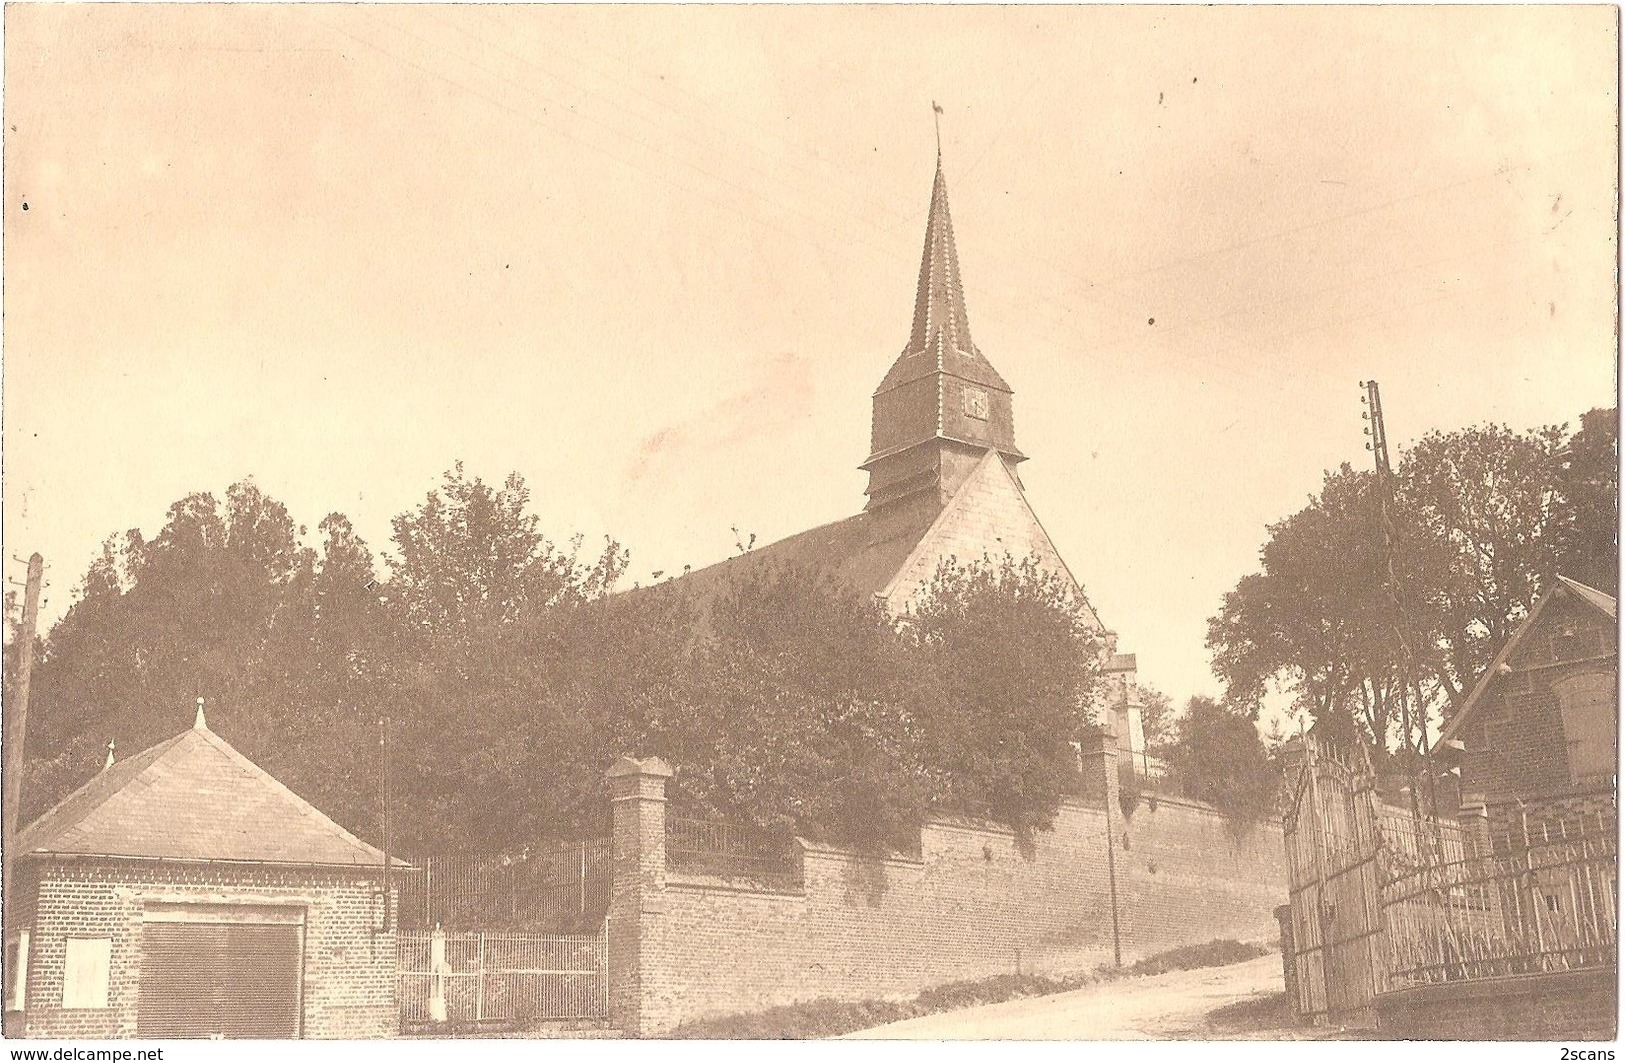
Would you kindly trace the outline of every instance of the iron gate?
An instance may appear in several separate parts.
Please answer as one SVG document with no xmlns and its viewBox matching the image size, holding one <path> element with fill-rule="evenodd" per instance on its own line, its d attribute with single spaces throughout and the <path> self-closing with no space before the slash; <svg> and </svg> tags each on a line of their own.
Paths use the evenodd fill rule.
<svg viewBox="0 0 1625 1063">
<path fill-rule="evenodd" d="M 1298 1013 L 1317 1025 L 1375 1027 L 1374 997 L 1383 990 L 1382 921 L 1378 903 L 1379 814 L 1374 774 L 1362 750 L 1352 759 L 1341 758 L 1308 735 L 1303 738 L 1304 760 L 1293 789 L 1284 825 L 1292 918 L 1291 937 Z"/>
<path fill-rule="evenodd" d="M 606 921 L 593 935 L 421 931 L 403 932 L 398 939 L 399 1005 L 403 1030 L 414 1031 L 440 1027 L 461 1028 L 484 1025 L 523 1027 L 526 1023 L 565 1020 L 600 1020 L 608 1017 L 608 946 Z"/>
</svg>

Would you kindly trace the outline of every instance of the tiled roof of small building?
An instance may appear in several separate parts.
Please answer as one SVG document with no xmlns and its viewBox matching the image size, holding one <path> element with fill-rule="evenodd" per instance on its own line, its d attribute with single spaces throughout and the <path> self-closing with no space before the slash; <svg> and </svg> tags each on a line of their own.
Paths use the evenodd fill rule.
<svg viewBox="0 0 1625 1063">
<path fill-rule="evenodd" d="M 1617 619 L 1617 603 L 1615 598 L 1603 592 L 1560 575 L 1556 578 L 1578 596 L 1603 612 L 1612 619 Z"/>
<path fill-rule="evenodd" d="M 1512 635 L 1503 645 L 1488 667 L 1483 670 L 1475 684 L 1441 732 L 1441 741 L 1453 739 L 1464 730 L 1467 721 L 1475 715 L 1487 692 L 1504 665 L 1512 656 L 1527 634 L 1534 629 L 1549 600 L 1566 593 L 1603 613 L 1608 619 L 1617 623 L 1617 603 L 1614 597 L 1558 574 L 1555 582 L 1546 589 Z"/>
<path fill-rule="evenodd" d="M 55 855 L 252 862 L 292 865 L 383 866 L 383 853 L 356 838 L 208 730 L 200 716 L 198 726 L 132 757 L 110 766 L 19 833 L 18 856 Z"/>
</svg>

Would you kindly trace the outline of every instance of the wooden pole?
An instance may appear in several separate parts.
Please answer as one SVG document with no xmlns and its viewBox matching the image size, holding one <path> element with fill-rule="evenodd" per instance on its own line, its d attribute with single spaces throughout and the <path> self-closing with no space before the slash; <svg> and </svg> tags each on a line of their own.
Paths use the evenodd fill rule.
<svg viewBox="0 0 1625 1063">
<path fill-rule="evenodd" d="M 4 759 L 3 814 L 3 851 L 0 856 L 3 867 L 3 881 L 0 885 L 0 913 L 7 936 L 13 929 L 12 883 L 15 847 L 20 809 L 29 699 L 38 609 L 44 561 L 37 551 L 29 558 L 22 622 L 17 636 L 20 640 L 18 681 L 15 693 L 15 702 L 3 733 Z M 4 988 L 10 997 L 8 983 Z"/>
<path fill-rule="evenodd" d="M 386 718 L 379 718 L 380 769 L 379 790 L 383 861 L 383 925 L 380 932 L 390 933 L 393 913 L 392 896 L 391 824 L 389 802 L 389 778 L 390 768 Z"/>
</svg>

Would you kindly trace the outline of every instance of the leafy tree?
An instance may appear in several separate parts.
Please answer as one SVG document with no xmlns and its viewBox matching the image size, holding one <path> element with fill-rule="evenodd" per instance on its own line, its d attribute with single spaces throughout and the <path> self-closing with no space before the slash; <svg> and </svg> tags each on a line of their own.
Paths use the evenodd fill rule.
<svg viewBox="0 0 1625 1063">
<path fill-rule="evenodd" d="M 625 571 L 627 556 L 616 544 L 608 541 L 600 556 L 590 563 L 579 560 L 580 538 L 573 540 L 569 551 L 560 550 L 540 532 L 538 518 L 527 510 L 531 493 L 521 477 L 513 473 L 496 489 L 466 475 L 459 462 L 416 511 L 401 514 L 393 520 L 393 540 L 398 554 L 389 559 L 391 598 L 413 626 L 440 639 L 464 640 L 487 633 L 494 625 L 509 623 L 552 606 L 595 599 L 607 593 Z"/>
<path fill-rule="evenodd" d="M 683 667 L 682 694 L 677 710 L 651 727 L 651 742 L 684 768 L 679 791 L 703 809 L 749 819 L 770 835 L 796 834 L 878 850 L 912 846 L 921 819 L 924 795 L 917 726 L 905 702 L 905 652 L 881 607 L 799 567 L 765 566 L 738 577 L 711 606 L 703 634 Z"/>
<path fill-rule="evenodd" d="M 943 564 L 902 628 L 916 662 L 911 674 L 912 710 L 921 723 L 934 803 L 939 808 L 1000 821 L 1024 835 L 1049 826 L 1077 771 L 1074 743 L 1094 724 L 1092 707 L 1100 691 L 1101 636 L 1066 583 L 1031 560 L 1005 559 Z"/>
<path fill-rule="evenodd" d="M 1397 717 L 1399 659 L 1394 640 L 1395 613 L 1386 594 L 1379 505 L 1374 474 L 1356 472 L 1346 465 L 1327 476 L 1322 491 L 1303 511 L 1270 527 L 1270 537 L 1261 552 L 1262 571 L 1245 577 L 1224 598 L 1219 614 L 1209 621 L 1208 645 L 1214 652 L 1214 671 L 1226 685 L 1229 703 L 1256 716 L 1270 690 L 1279 682 L 1293 697 L 1296 706 L 1326 728 L 1348 738 L 1362 732 L 1366 739 L 1384 745 Z M 1422 548 L 1402 541 L 1396 554 L 1415 557 Z M 1415 591 L 1424 586 L 1411 565 L 1405 585 Z M 1425 634 L 1412 630 L 1412 646 L 1427 642 Z M 1427 611 L 1413 608 L 1409 617 L 1428 617 Z"/>
<path fill-rule="evenodd" d="M 33 815 L 100 768 L 110 738 L 124 751 L 140 750 L 174 734 L 190 722 L 194 698 L 202 695 L 226 710 L 210 716 L 217 723 L 245 722 L 230 709 L 254 671 L 262 665 L 281 615 L 285 592 L 313 563 L 284 507 L 246 480 L 229 489 L 224 508 L 209 494 L 193 494 L 171 506 L 165 526 L 150 543 L 135 531 L 108 540 L 64 618 L 50 632 L 34 679 L 36 713 L 31 713 L 30 770 L 24 816 Z"/>
<path fill-rule="evenodd" d="M 1405 749 L 1421 745 L 1425 726 L 1448 715 L 1555 574 L 1570 568 L 1595 573 L 1616 526 L 1610 500 L 1617 496 L 1617 471 L 1608 459 L 1612 416 L 1594 413 L 1589 427 L 1569 441 L 1560 427 L 1519 433 L 1495 426 L 1429 434 L 1404 453 L 1389 484 L 1346 465 L 1326 476 L 1322 489 L 1302 511 L 1270 527 L 1258 572 L 1241 578 L 1209 623 L 1208 645 L 1231 704 L 1256 714 L 1268 691 L 1283 686 L 1327 735 Z"/>
<path fill-rule="evenodd" d="M 1190 700 L 1179 720 L 1177 736 L 1168 753 L 1171 777 L 1187 796 L 1210 803 L 1221 810 L 1243 818 L 1261 818 L 1274 810 L 1281 781 L 1280 771 L 1260 737 L 1252 717 L 1213 699 L 1198 696 Z"/>
<path fill-rule="evenodd" d="M 1557 549 L 1562 574 L 1612 595 L 1617 595 L 1619 579 L 1618 530 L 1618 415 L 1615 409 L 1594 409 L 1581 416 L 1581 429 L 1571 437 L 1561 455 L 1559 478 L 1560 509 L 1564 518 L 1557 533 Z"/>
<path fill-rule="evenodd" d="M 1440 636 L 1435 675 L 1453 701 L 1459 698 L 1505 642 L 1559 567 L 1558 541 L 1561 525 L 1559 485 L 1564 429 L 1555 426 L 1520 434 L 1499 426 L 1485 426 L 1449 433 L 1431 432 L 1406 453 L 1399 471 L 1405 518 L 1437 552 L 1438 567 L 1430 573 L 1439 592 Z"/>
<path fill-rule="evenodd" d="M 1154 688 L 1143 684 L 1137 687 L 1139 703 L 1141 707 L 1141 721 L 1147 752 L 1152 756 L 1161 757 L 1166 746 L 1175 737 L 1176 719 L 1171 697 Z"/>
</svg>

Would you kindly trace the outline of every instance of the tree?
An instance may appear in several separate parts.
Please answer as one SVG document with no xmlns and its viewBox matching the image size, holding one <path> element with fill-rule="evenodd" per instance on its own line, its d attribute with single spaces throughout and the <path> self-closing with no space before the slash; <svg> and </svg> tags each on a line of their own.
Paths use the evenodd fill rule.
<svg viewBox="0 0 1625 1063">
<path fill-rule="evenodd" d="M 597 559 L 585 563 L 579 558 L 580 538 L 572 540 L 569 551 L 559 549 L 541 533 L 537 516 L 527 511 L 530 491 L 516 472 L 495 490 L 476 477 L 469 479 L 459 461 L 416 511 L 400 514 L 393 520 L 393 539 L 397 553 L 389 559 L 391 599 L 414 627 L 438 638 L 465 641 L 485 634 L 495 625 L 508 623 L 553 606 L 596 599 L 609 592 L 626 569 L 627 555 L 610 540 Z"/>
<path fill-rule="evenodd" d="M 1406 453 L 1398 471 L 1404 518 L 1436 552 L 1432 584 L 1439 589 L 1436 605 L 1441 614 L 1435 674 L 1453 702 L 1459 699 L 1508 638 L 1559 568 L 1558 542 L 1563 521 L 1559 485 L 1565 437 L 1563 427 L 1549 427 L 1521 434 L 1493 424 L 1449 433 L 1431 432 Z"/>
<path fill-rule="evenodd" d="M 1147 752 L 1154 757 L 1161 757 L 1166 747 L 1175 738 L 1176 720 L 1171 697 L 1148 685 L 1137 685 L 1138 699 L 1141 709 L 1141 723 Z"/>
<path fill-rule="evenodd" d="M 495 849 L 576 826 L 546 818 L 559 807 L 559 787 L 597 788 L 597 780 L 571 774 L 555 780 L 551 757 L 566 721 L 548 707 L 554 677 L 527 663 L 533 658 L 566 667 L 546 651 L 569 641 L 558 633 L 562 618 L 580 617 L 582 607 L 603 601 L 626 568 L 627 554 L 609 539 L 596 559 L 581 560 L 579 537 L 561 550 L 541 532 L 524 479 L 513 473 L 497 489 L 467 475 L 459 462 L 418 508 L 395 517 L 386 598 L 393 618 L 389 715 L 398 755 L 392 758 L 400 794 L 420 811 L 403 836 L 426 846 Z M 570 643 L 583 653 L 614 652 L 614 647 L 592 648 Z"/>
<path fill-rule="evenodd" d="M 1559 487 L 1560 511 L 1564 516 L 1556 536 L 1560 573 L 1612 595 L 1617 595 L 1619 578 L 1618 531 L 1618 415 L 1615 409 L 1593 409 L 1582 416 L 1580 430 L 1573 435 L 1560 455 Z"/>
<path fill-rule="evenodd" d="M 33 815 L 101 768 L 109 739 L 126 751 L 140 750 L 174 734 L 191 722 L 193 699 L 202 695 L 225 710 L 210 717 L 226 733 L 251 718 L 230 708 L 264 658 L 282 614 L 286 590 L 314 563 L 285 508 L 246 480 L 229 488 L 223 508 L 211 494 L 191 494 L 170 507 L 164 528 L 149 543 L 135 530 L 106 541 L 101 558 L 91 566 L 67 615 L 49 633 L 35 678 L 35 712 L 31 714 L 30 787 L 24 815 Z"/>
<path fill-rule="evenodd" d="M 1198 696 L 1189 701 L 1179 721 L 1177 736 L 1168 753 L 1170 775 L 1187 796 L 1204 801 L 1236 817 L 1258 819 L 1274 810 L 1281 781 L 1280 771 L 1259 736 L 1253 718 L 1212 699 Z"/>
<path fill-rule="evenodd" d="M 1326 475 L 1322 489 L 1302 511 L 1270 527 L 1258 572 L 1241 578 L 1209 623 L 1208 645 L 1230 704 L 1255 714 L 1266 694 L 1279 683 L 1332 738 L 1368 741 L 1379 750 L 1418 748 L 1427 728 L 1448 716 L 1554 575 L 1570 567 L 1595 574 L 1616 524 L 1610 500 L 1617 496 L 1617 470 L 1609 461 L 1611 417 L 1594 413 L 1590 427 L 1568 441 L 1561 427 L 1517 433 L 1497 425 L 1430 434 L 1404 453 L 1387 485 L 1346 465 Z"/>
<path fill-rule="evenodd" d="M 783 838 L 790 833 L 878 852 L 913 846 L 923 813 L 924 793 L 918 726 L 905 701 L 905 651 L 882 608 L 805 568 L 771 565 L 745 571 L 711 604 L 703 632 L 683 668 L 679 708 L 650 727 L 652 743 L 684 767 L 678 790 L 701 808 L 757 824 L 766 834 Z"/>
<path fill-rule="evenodd" d="M 1061 578 L 1040 568 L 1031 558 L 1018 562 L 1008 558 L 943 564 L 902 627 L 916 664 L 910 674 L 911 712 L 920 720 L 934 806 L 961 814 L 995 819 L 1025 836 L 1049 826 L 1076 774 L 1075 742 L 1095 723 L 1091 708 L 1100 690 L 1101 637 L 1084 606 Z"/>
<path fill-rule="evenodd" d="M 1209 623 L 1208 645 L 1213 651 L 1214 671 L 1226 686 L 1228 703 L 1256 717 L 1268 692 L 1279 682 L 1293 696 L 1295 705 L 1327 729 L 1349 739 L 1356 734 L 1383 747 L 1396 720 L 1400 664 L 1395 638 L 1395 614 L 1386 592 L 1379 504 L 1374 473 L 1355 472 L 1347 464 L 1326 476 L 1322 490 L 1304 510 L 1273 526 L 1261 554 L 1262 572 L 1246 576 L 1224 597 L 1220 611 Z M 1422 564 L 1404 565 L 1413 647 L 1429 642 L 1422 623 L 1432 614 L 1414 603 L 1428 598 Z M 1426 547 L 1408 538 L 1395 545 L 1401 558 L 1426 557 Z"/>
</svg>

